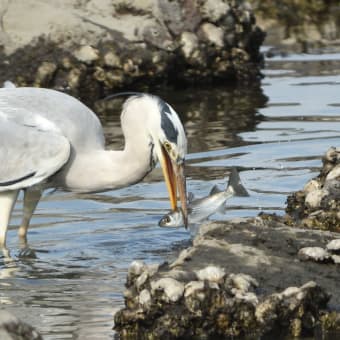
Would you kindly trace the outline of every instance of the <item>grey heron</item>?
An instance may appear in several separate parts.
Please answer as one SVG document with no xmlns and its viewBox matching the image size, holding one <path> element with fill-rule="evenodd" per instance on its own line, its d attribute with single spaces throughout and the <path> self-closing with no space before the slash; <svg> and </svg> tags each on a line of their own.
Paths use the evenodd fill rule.
<svg viewBox="0 0 340 340">
<path fill-rule="evenodd" d="M 27 232 L 31 218 L 44 190 L 50 188 L 79 192 L 99 192 L 128 186 L 140 181 L 153 169 L 158 161 L 162 167 L 170 199 L 172 209 L 176 209 L 178 196 L 185 215 L 187 217 L 187 201 L 184 165 L 187 143 L 183 126 L 177 114 L 171 106 L 158 97 L 150 94 L 136 94 L 128 98 L 123 105 L 121 116 L 121 126 L 126 141 L 123 150 L 106 150 L 102 125 L 95 113 L 77 99 L 64 93 L 48 89 L 23 87 L 21 88 L 0 88 L 0 246 L 5 247 L 8 225 L 19 191 L 23 189 L 23 218 L 18 232 L 21 240 L 27 243 Z"/>
</svg>

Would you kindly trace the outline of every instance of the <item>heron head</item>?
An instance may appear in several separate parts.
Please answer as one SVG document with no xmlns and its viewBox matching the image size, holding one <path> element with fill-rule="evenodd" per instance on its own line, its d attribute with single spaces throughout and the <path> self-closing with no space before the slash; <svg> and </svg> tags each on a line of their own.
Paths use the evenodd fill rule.
<svg viewBox="0 0 340 340">
<path fill-rule="evenodd" d="M 172 211 L 177 210 L 177 199 L 179 195 L 185 226 L 187 226 L 187 203 L 186 180 L 184 172 L 185 158 L 187 150 L 187 141 L 183 126 L 177 114 L 174 109 L 160 98 L 156 97 L 159 111 L 159 126 L 154 131 L 157 136 L 154 136 L 156 146 L 155 151 L 162 168 L 170 199 Z"/>
<path fill-rule="evenodd" d="M 115 94 L 106 98 L 113 98 L 119 95 L 132 95 L 125 103 L 123 108 L 122 119 L 126 123 L 121 127 L 139 126 L 139 133 L 146 134 L 146 138 L 148 138 L 151 152 L 152 164 L 159 162 L 162 168 L 170 199 L 172 211 L 177 210 L 177 201 L 179 197 L 183 214 L 184 225 L 187 226 L 187 202 L 186 181 L 184 171 L 184 163 L 187 150 L 187 141 L 183 126 L 177 114 L 173 108 L 163 100 L 156 96 L 148 94 L 132 92 L 124 92 L 126 93 Z M 125 137 L 129 134 L 136 134 L 136 129 L 128 130 L 124 131 Z"/>
</svg>

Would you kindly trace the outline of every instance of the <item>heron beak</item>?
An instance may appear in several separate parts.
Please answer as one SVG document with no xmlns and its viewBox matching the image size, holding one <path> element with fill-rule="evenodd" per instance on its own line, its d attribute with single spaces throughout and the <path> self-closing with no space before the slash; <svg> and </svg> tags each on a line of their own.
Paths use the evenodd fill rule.
<svg viewBox="0 0 340 340">
<path fill-rule="evenodd" d="M 177 201 L 179 195 L 183 216 L 184 224 L 187 229 L 188 219 L 187 197 L 186 186 L 186 180 L 184 172 L 184 161 L 176 162 L 171 159 L 165 149 L 162 146 L 162 156 L 160 162 L 167 187 L 169 194 L 171 206 L 172 211 L 177 209 Z"/>
</svg>

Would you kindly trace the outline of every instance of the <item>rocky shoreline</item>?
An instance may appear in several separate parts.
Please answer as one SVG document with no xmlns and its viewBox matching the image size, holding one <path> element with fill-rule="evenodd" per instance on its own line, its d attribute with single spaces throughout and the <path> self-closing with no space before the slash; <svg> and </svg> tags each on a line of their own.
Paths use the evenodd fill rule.
<svg viewBox="0 0 340 340">
<path fill-rule="evenodd" d="M 254 10 L 259 26 L 268 33 L 266 40 L 267 44 L 275 47 L 267 53 L 268 57 L 278 54 L 286 54 L 290 52 L 305 53 L 315 53 L 340 52 L 340 6 L 337 0 L 322 1 L 314 0 L 302 0 L 298 1 L 290 0 L 260 0 L 249 0 Z"/>
<path fill-rule="evenodd" d="M 340 278 L 339 266 L 340 240 L 339 234 L 335 232 L 340 224 L 339 216 L 335 215 L 333 226 L 326 226 L 334 231 L 307 229 L 315 226 L 305 221 L 319 215 L 313 210 L 302 209 L 305 215 L 288 215 L 284 217 L 262 214 L 255 218 L 236 220 L 224 222 L 211 222 L 202 226 L 191 247 L 183 250 L 173 262 L 159 265 L 147 265 L 138 261 L 132 263 L 128 274 L 125 295 L 125 307 L 115 314 L 115 328 L 121 339 L 219 339 L 252 338 L 271 339 L 275 337 L 281 338 L 288 336 L 302 338 L 306 336 L 324 336 L 333 332 L 338 336 L 340 331 L 340 296 L 338 286 Z M 340 148 L 330 148 L 324 158 L 324 165 L 319 178 L 312 180 L 319 183 L 315 190 L 327 190 L 326 194 L 322 193 L 322 217 L 335 209 L 333 204 L 339 204 L 339 184 Z M 291 197 L 300 197 L 300 201 L 296 202 L 290 197 L 287 212 L 291 214 L 300 209 L 292 208 L 295 203 L 301 205 L 301 194 L 297 193 Z M 304 202 L 308 206 L 309 199 L 307 195 Z M 328 204 L 331 200 L 336 203 Z M 309 183 L 304 190 L 310 187 Z"/>
<path fill-rule="evenodd" d="M 193 1 L 148 0 L 139 2 L 124 0 L 112 2 L 102 2 L 100 6 L 93 0 L 78 3 L 73 1 L 58 1 L 48 4 L 28 0 L 24 5 L 18 0 L 5 1 L 0 9 L 0 83 L 9 80 L 20 86 L 35 86 L 53 88 L 67 92 L 80 98 L 87 103 L 92 103 L 110 93 L 124 89 L 144 89 L 157 86 L 168 85 L 182 86 L 215 83 L 253 83 L 260 80 L 263 63 L 262 55 L 259 50 L 266 34 L 257 26 L 253 12 L 247 2 L 243 1 L 238 2 L 217 0 Z"/>
</svg>

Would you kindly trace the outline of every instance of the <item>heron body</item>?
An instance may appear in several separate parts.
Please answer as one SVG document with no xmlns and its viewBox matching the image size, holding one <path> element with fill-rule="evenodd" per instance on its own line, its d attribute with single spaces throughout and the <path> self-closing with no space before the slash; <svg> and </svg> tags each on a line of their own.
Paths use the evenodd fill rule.
<svg viewBox="0 0 340 340">
<path fill-rule="evenodd" d="M 24 207 L 23 218 L 18 234 L 26 243 L 26 235 L 30 220 L 44 189 L 49 188 L 56 188 L 68 191 L 83 192 L 97 192 L 119 188 L 133 184 L 141 180 L 160 161 L 169 191 L 172 209 L 177 206 L 177 189 L 186 210 L 186 193 L 183 167 L 186 150 L 186 139 L 183 127 L 175 111 L 166 103 L 158 97 L 145 94 L 139 94 L 131 97 L 124 103 L 121 118 L 121 123 L 125 141 L 124 150 L 107 150 L 102 127 L 98 117 L 87 107 L 75 98 L 54 90 L 31 88 L 0 88 L 0 244 L 5 245 L 9 220 L 19 191 L 24 189 Z"/>
</svg>

